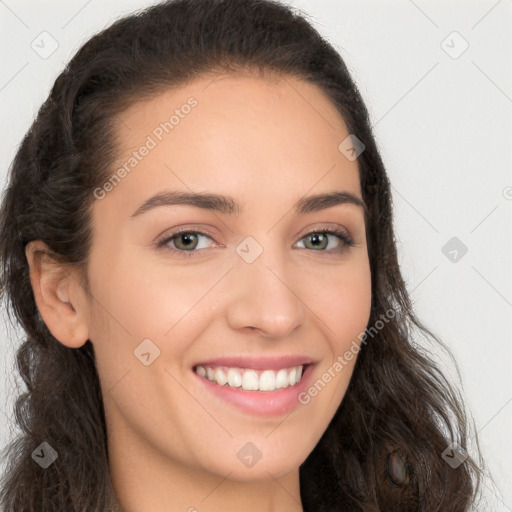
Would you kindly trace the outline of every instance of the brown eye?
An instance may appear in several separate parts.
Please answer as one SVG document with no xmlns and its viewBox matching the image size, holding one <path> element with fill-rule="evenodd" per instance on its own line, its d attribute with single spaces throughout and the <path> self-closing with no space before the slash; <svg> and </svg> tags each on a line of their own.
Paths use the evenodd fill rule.
<svg viewBox="0 0 512 512">
<path fill-rule="evenodd" d="M 175 246 L 179 249 L 189 249 L 197 243 L 198 238 L 196 233 L 182 233 L 174 237 L 174 242 Z M 185 242 L 183 247 L 182 242 Z"/>
<path fill-rule="evenodd" d="M 165 237 L 161 240 L 157 242 L 157 248 L 165 248 L 175 253 L 179 253 L 188 256 L 193 256 L 204 248 L 197 248 L 198 242 L 201 237 L 213 240 L 211 236 L 203 232 L 191 230 L 182 230 Z M 174 246 L 173 248 L 171 245 L 171 241 Z"/>
<path fill-rule="evenodd" d="M 310 239 L 312 242 L 312 246 L 306 246 L 307 249 L 323 252 L 336 252 L 345 249 L 345 248 L 354 246 L 354 242 L 344 231 L 327 229 L 325 230 L 317 231 L 313 231 L 306 235 L 303 239 L 304 240 Z M 336 237 L 342 242 L 336 247 L 325 251 L 329 244 L 329 237 Z"/>
</svg>

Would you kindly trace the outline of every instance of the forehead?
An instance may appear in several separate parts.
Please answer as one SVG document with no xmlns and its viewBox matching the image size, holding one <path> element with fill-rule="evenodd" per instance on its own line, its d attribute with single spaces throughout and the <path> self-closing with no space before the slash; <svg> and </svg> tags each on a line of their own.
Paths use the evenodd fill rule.
<svg viewBox="0 0 512 512">
<path fill-rule="evenodd" d="M 344 129 L 345 125 L 341 116 L 323 90 L 316 84 L 293 76 L 266 69 L 257 72 L 252 67 L 239 72 L 209 72 L 182 84 L 162 89 L 154 95 L 135 101 L 118 116 L 120 123 L 119 129 L 126 128 L 126 123 L 152 121 L 155 115 L 163 116 L 162 108 L 171 112 L 182 105 L 192 96 L 198 101 L 203 112 L 210 112 L 216 108 L 222 107 L 227 111 L 238 110 L 240 115 L 249 121 L 260 113 L 270 114 L 268 109 L 275 110 L 277 118 L 284 110 L 293 108 L 293 112 L 287 112 L 287 117 L 304 119 L 315 116 L 333 130 Z M 218 110 L 218 115 L 223 113 Z"/>
<path fill-rule="evenodd" d="M 337 147 L 349 134 L 343 118 L 320 88 L 295 77 L 267 72 L 263 75 L 231 74 L 215 74 L 205 75 L 179 87 L 166 89 L 151 98 L 135 102 L 117 117 L 117 157 L 111 172 L 124 168 L 122 183 L 114 187 L 109 196 L 131 206 L 133 212 L 141 199 L 164 187 L 192 191 L 207 190 L 228 193 L 244 202 L 264 187 L 273 189 L 276 197 L 299 196 L 314 188 L 313 192 L 342 187 L 355 193 L 360 192 L 357 162 L 348 160 Z M 240 191 L 250 192 L 242 198 Z"/>
</svg>

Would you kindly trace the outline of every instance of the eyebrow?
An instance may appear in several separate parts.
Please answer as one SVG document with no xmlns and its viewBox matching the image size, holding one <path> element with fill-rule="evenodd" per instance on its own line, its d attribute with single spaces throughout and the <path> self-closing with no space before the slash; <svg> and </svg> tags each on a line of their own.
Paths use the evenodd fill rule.
<svg viewBox="0 0 512 512">
<path fill-rule="evenodd" d="M 240 204 L 230 196 L 211 193 L 195 193 L 183 191 L 168 191 L 167 190 L 158 193 L 146 200 L 131 216 L 131 219 L 157 207 L 181 205 L 190 206 L 212 211 L 216 211 L 227 215 L 238 216 L 241 211 Z M 363 209 L 366 219 L 370 213 L 364 201 L 354 194 L 346 191 L 331 191 L 333 192 L 323 193 L 301 198 L 294 205 L 295 213 L 300 215 L 323 210 L 340 204 L 357 206 Z"/>
</svg>

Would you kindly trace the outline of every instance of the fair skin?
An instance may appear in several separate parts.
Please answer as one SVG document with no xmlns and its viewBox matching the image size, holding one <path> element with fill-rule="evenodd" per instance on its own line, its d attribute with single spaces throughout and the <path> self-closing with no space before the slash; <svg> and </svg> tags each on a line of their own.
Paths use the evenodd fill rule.
<svg viewBox="0 0 512 512">
<path fill-rule="evenodd" d="M 349 161 L 337 147 L 349 134 L 340 114 L 317 87 L 292 77 L 224 75 L 204 76 L 184 86 L 133 104 L 118 117 L 119 155 L 113 170 L 120 168 L 161 122 L 193 96 L 199 103 L 102 199 L 95 200 L 92 211 L 93 239 L 87 270 L 91 294 L 85 292 L 75 271 L 62 268 L 35 251 L 40 242 L 29 243 L 26 250 L 37 307 L 50 331 L 64 345 L 77 349 L 89 339 L 94 347 L 106 414 L 111 479 L 124 512 L 161 511 L 235 512 L 241 510 L 295 512 L 302 510 L 299 483 L 299 466 L 312 451 L 340 405 L 354 370 L 355 356 L 310 402 L 297 404 L 290 412 L 265 416 L 243 410 L 205 387 L 204 380 L 194 372 L 194 365 L 215 357 L 238 355 L 306 355 L 313 361 L 310 385 L 320 379 L 366 328 L 371 307 L 371 284 L 363 208 L 349 202 L 302 214 L 294 212 L 295 202 L 306 196 L 343 190 L 361 199 L 357 161 Z M 162 190 L 226 194 L 241 203 L 239 216 L 182 205 L 155 207 L 132 218 L 140 204 Z M 145 338 L 160 350 L 160 356 L 146 367 L 133 353 Z M 250 235 L 264 251 L 250 264 L 235 249 Z M 155 243 L 183 227 L 206 233 L 191 241 L 178 237 L 159 250 Z M 330 227 L 347 232 L 355 243 L 352 247 L 333 234 L 320 244 L 309 234 Z M 249 468 L 236 455 L 249 441 L 260 451 L 261 458 Z M 187 258 L 185 252 L 193 249 L 197 254 Z"/>
</svg>

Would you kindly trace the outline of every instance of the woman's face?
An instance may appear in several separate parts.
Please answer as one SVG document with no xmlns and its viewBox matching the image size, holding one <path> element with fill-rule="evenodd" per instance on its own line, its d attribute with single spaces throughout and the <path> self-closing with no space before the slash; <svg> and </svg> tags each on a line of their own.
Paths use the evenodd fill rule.
<svg viewBox="0 0 512 512">
<path fill-rule="evenodd" d="M 361 199 L 357 162 L 338 147 L 350 135 L 337 111 L 318 88 L 299 79 L 229 75 L 203 78 L 131 106 L 118 117 L 119 157 L 112 171 L 118 176 L 95 193 L 97 199 L 93 207 L 93 239 L 88 270 L 90 286 L 88 333 L 94 348 L 103 393 L 111 462 L 136 473 L 157 466 L 163 475 L 169 467 L 209 472 L 242 481 L 276 478 L 297 469 L 316 445 L 344 397 L 356 359 L 343 357 L 347 351 L 357 354 L 358 336 L 366 328 L 370 313 L 371 285 L 363 208 L 355 202 L 308 199 L 323 194 L 341 193 Z M 201 202 L 176 201 L 177 195 L 209 194 Z M 336 229 L 340 234 L 321 234 L 324 229 Z M 228 196 L 227 202 L 212 196 Z"/>
</svg>

